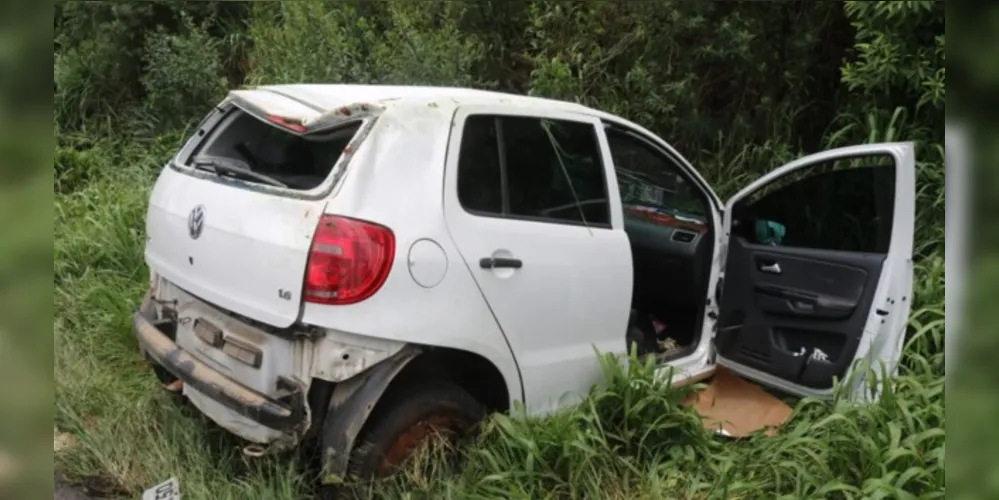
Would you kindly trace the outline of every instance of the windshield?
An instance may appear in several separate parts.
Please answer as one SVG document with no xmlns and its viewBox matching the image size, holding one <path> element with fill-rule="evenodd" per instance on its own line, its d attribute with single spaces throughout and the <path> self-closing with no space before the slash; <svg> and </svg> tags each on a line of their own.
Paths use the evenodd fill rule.
<svg viewBox="0 0 999 500">
<path fill-rule="evenodd" d="M 618 170 L 623 204 L 630 207 L 655 209 L 676 216 L 702 220 L 705 215 L 702 201 L 680 175 L 660 175 L 656 181 L 651 180 L 647 174 L 638 171 L 621 168 Z"/>
</svg>

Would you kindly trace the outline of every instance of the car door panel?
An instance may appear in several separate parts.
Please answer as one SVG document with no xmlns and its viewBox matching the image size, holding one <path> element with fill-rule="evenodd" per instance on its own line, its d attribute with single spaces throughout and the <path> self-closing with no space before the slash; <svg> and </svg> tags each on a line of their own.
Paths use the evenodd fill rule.
<svg viewBox="0 0 999 500">
<path fill-rule="evenodd" d="M 854 371 L 882 363 L 893 373 L 901 354 L 912 289 L 912 250 L 914 222 L 915 160 L 911 142 L 856 146 L 832 150 L 801 158 L 764 176 L 728 201 L 723 222 L 727 245 L 716 343 L 718 363 L 742 375 L 795 395 L 831 397 L 835 379 L 849 379 Z M 756 241 L 748 231 L 759 220 L 773 220 L 787 226 L 787 236 L 780 243 Z M 817 174 L 811 168 L 837 161 L 854 162 L 867 157 L 889 158 L 892 164 L 836 169 Z M 853 380 L 855 391 L 866 373 Z M 773 186 L 790 179 L 788 186 L 778 189 Z M 757 193 L 762 193 L 760 200 L 749 201 Z M 797 201 L 789 195 L 799 189 Z M 800 180 L 799 173 L 812 176 Z"/>
<path fill-rule="evenodd" d="M 876 284 L 884 259 L 884 255 L 870 254 L 835 253 L 805 249 L 788 249 L 782 253 L 773 252 L 770 247 L 752 244 L 738 238 L 733 243 L 732 255 L 740 255 L 752 264 L 741 266 L 739 272 L 749 271 L 751 280 L 754 284 L 755 299 L 762 312 L 769 314 L 828 320 L 844 320 L 856 314 L 865 292 L 870 292 Z M 765 270 L 775 266 L 781 273 L 775 274 Z M 859 315 L 866 317 L 866 308 Z"/>
<path fill-rule="evenodd" d="M 726 358 L 817 389 L 832 388 L 834 376 L 842 376 L 853 361 L 860 342 L 884 259 L 883 255 L 858 254 L 807 249 L 789 248 L 776 251 L 772 246 L 756 245 L 734 237 L 729 247 L 728 261 L 732 271 L 725 278 L 730 284 L 723 293 L 723 304 L 745 304 L 749 307 L 726 308 L 716 339 L 717 348 Z M 810 349 L 818 349 L 829 358 L 823 363 L 809 362 Z M 764 273 L 760 268 L 769 265 L 779 266 L 780 274 Z"/>
</svg>

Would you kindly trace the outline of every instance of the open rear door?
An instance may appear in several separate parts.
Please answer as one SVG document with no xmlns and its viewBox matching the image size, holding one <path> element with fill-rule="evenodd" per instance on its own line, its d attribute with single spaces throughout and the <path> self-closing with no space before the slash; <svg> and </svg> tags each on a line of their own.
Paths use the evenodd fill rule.
<svg viewBox="0 0 999 500">
<path fill-rule="evenodd" d="M 893 374 L 901 353 L 911 301 L 915 182 L 915 157 L 912 143 L 885 143 L 839 148 L 804 157 L 777 169 L 740 191 L 727 202 L 723 224 L 728 240 L 716 343 L 718 363 L 745 377 L 794 395 L 830 398 L 835 380 L 853 380 L 852 390 L 862 388 L 867 366 L 880 373 L 880 362 Z M 853 370 L 864 370 L 852 379 Z"/>
</svg>

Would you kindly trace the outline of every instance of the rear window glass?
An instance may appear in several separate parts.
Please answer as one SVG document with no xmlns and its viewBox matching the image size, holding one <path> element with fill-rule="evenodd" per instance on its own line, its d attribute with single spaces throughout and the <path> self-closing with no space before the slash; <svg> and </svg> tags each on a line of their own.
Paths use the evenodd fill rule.
<svg viewBox="0 0 999 500">
<path fill-rule="evenodd" d="M 244 181 L 277 186 L 295 190 L 310 190 L 320 185 L 329 175 L 344 149 L 353 138 L 360 126 L 360 122 L 351 123 L 330 131 L 302 136 L 291 133 L 263 121 L 241 110 L 237 110 L 220 124 L 206 140 L 196 148 L 185 161 L 186 166 L 208 170 L 213 170 L 222 175 L 237 177 Z M 250 173 L 236 172 L 247 169 Z"/>
</svg>

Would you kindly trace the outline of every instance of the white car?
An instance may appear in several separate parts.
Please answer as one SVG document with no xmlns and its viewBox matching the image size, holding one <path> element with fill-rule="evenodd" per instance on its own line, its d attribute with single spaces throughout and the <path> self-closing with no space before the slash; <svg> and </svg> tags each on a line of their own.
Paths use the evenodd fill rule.
<svg viewBox="0 0 999 500">
<path fill-rule="evenodd" d="M 206 416 L 247 441 L 249 454 L 291 449 L 308 442 L 320 443 L 325 482 L 390 473 L 431 429 L 465 433 L 489 412 L 504 412 L 520 401 L 529 415 L 543 415 L 575 403 L 603 378 L 597 352 L 625 354 L 634 343 L 640 356 L 654 356 L 676 385 L 706 379 L 719 364 L 746 378 L 793 395 L 829 398 L 836 379 L 846 380 L 857 369 L 853 390 L 861 391 L 868 367 L 882 363 L 892 372 L 900 357 L 911 300 L 916 158 L 911 143 L 870 144 L 826 151 L 781 166 L 723 203 L 694 167 L 664 140 L 623 118 L 573 103 L 470 89 L 363 85 L 279 85 L 230 92 L 160 173 L 148 203 L 146 256 L 152 285 L 133 321 L 139 345 L 164 385 L 178 389 Z"/>
</svg>

